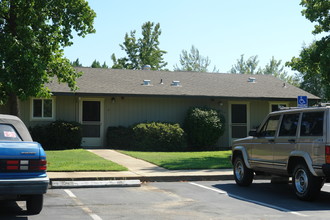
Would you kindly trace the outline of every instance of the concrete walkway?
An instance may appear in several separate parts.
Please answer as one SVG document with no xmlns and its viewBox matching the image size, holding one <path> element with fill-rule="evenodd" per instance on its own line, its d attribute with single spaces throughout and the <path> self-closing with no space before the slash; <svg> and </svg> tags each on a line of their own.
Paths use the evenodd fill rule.
<svg viewBox="0 0 330 220">
<path fill-rule="evenodd" d="M 129 171 L 105 172 L 46 172 L 51 180 L 52 181 L 66 181 L 89 180 L 129 180 L 138 179 L 143 182 L 146 181 L 157 181 L 161 182 L 168 181 L 187 181 L 210 180 L 220 180 L 233 179 L 232 170 L 230 169 L 219 169 L 197 170 L 168 170 L 142 160 L 138 159 L 125 155 L 113 150 L 105 149 L 94 149 L 89 151 L 98 155 L 106 159 L 127 167 Z"/>
</svg>

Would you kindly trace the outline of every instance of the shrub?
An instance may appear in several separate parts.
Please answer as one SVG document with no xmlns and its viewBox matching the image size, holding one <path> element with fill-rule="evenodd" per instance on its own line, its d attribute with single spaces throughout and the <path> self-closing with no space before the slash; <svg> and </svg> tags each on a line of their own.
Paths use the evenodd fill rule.
<svg viewBox="0 0 330 220">
<path fill-rule="evenodd" d="M 41 126 L 36 126 L 30 129 L 31 130 L 31 134 L 34 140 L 38 142 L 47 150 L 56 150 L 71 149 L 80 148 L 81 144 L 82 136 L 82 129 L 80 124 L 76 122 L 56 121 L 49 124 Z"/>
<path fill-rule="evenodd" d="M 205 107 L 201 108 L 195 107 L 189 109 L 184 120 L 184 129 L 187 135 L 188 142 L 193 149 L 198 150 L 211 150 L 214 146 L 220 137 L 224 132 L 224 118 L 222 114 L 218 110 L 212 109 Z"/>
<path fill-rule="evenodd" d="M 107 146 L 116 149 L 127 149 L 127 150 L 132 148 L 134 143 L 133 138 L 133 133 L 132 128 L 131 128 L 120 126 L 116 127 L 108 127 L 106 136 L 107 140 Z"/>
<path fill-rule="evenodd" d="M 141 123 L 134 126 L 133 130 L 135 142 L 135 146 L 140 150 L 149 151 L 181 151 L 186 147 L 185 138 L 185 134 L 183 130 L 179 124 L 164 123 L 156 122 L 149 123 Z"/>
</svg>

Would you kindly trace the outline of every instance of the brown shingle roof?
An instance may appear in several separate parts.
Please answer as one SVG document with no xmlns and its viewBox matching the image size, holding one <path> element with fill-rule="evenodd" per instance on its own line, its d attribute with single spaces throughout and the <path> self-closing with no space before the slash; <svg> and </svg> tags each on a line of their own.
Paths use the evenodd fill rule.
<svg viewBox="0 0 330 220">
<path fill-rule="evenodd" d="M 309 99 L 319 99 L 318 97 L 282 81 L 270 75 L 225 74 L 215 73 L 185 72 L 156 71 L 146 70 L 98 69 L 100 68 L 77 68 L 78 71 L 82 71 L 83 75 L 76 81 L 79 88 L 75 93 L 77 95 L 134 95 L 167 96 L 219 97 L 226 98 L 242 98 L 275 99 L 295 99 L 299 96 L 308 96 Z M 53 83 L 48 86 L 54 94 L 75 94 L 64 84 Z M 172 81 L 180 81 L 181 86 L 172 86 Z M 143 80 L 150 80 L 151 85 L 147 86 L 143 85 Z M 255 83 L 248 82 L 249 77 L 253 77 L 256 79 Z"/>
</svg>

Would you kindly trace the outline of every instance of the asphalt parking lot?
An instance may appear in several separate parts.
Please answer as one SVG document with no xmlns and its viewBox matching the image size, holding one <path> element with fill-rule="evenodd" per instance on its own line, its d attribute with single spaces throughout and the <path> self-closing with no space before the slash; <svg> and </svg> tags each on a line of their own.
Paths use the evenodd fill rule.
<svg viewBox="0 0 330 220">
<path fill-rule="evenodd" d="M 44 209 L 39 215 L 30 216 L 26 215 L 23 202 L 1 205 L 1 214 L 0 219 L 37 220 L 45 219 L 50 220 L 66 219 L 93 220 L 122 219 L 285 219 L 330 219 L 330 184 L 325 184 L 319 198 L 313 202 L 305 202 L 297 200 L 293 192 L 290 184 L 272 184 L 267 180 L 257 180 L 249 187 L 239 187 L 232 181 L 173 182 L 162 182 L 144 183 L 139 187 L 82 188 L 78 189 L 50 189 L 45 196 Z"/>
</svg>

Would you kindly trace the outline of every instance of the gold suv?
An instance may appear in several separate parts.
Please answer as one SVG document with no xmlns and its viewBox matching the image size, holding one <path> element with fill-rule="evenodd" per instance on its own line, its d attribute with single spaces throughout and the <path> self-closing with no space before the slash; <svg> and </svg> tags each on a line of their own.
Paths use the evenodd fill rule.
<svg viewBox="0 0 330 220">
<path fill-rule="evenodd" d="M 232 149 L 232 161 L 235 181 L 240 186 L 247 186 L 252 183 L 254 175 L 264 174 L 283 177 L 288 180 L 292 176 L 292 183 L 296 196 L 302 200 L 312 200 L 317 197 L 325 181 L 330 175 L 330 107 L 314 107 L 312 108 L 298 108 L 273 112 L 268 115 L 258 129 L 249 131 L 249 137 L 234 141 Z"/>
</svg>

